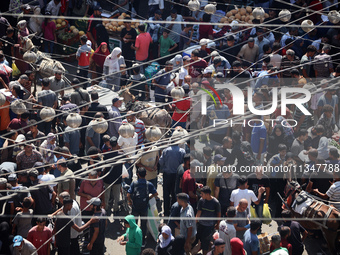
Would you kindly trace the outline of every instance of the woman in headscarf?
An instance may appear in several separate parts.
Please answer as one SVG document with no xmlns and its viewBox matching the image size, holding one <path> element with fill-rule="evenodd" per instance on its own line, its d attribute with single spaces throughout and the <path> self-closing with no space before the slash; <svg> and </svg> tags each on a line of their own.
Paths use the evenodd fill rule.
<svg viewBox="0 0 340 255">
<path fill-rule="evenodd" d="M 279 144 L 285 144 L 287 145 L 286 137 L 283 126 L 281 124 L 277 124 L 274 128 L 271 135 L 269 137 L 268 141 L 267 160 L 268 161 L 275 155 L 278 153 L 278 148 Z"/>
<path fill-rule="evenodd" d="M 52 133 L 49 133 L 46 140 L 42 143 L 39 150 L 43 157 L 44 163 L 48 164 L 49 163 L 54 163 L 54 150 L 56 146 L 56 135 Z"/>
<path fill-rule="evenodd" d="M 232 254 L 230 255 L 245 255 L 246 253 L 243 247 L 243 243 L 239 238 L 235 237 L 230 240 L 230 244 L 232 252 Z"/>
<path fill-rule="evenodd" d="M 173 65 L 173 68 L 174 72 L 179 72 L 181 67 L 183 66 L 183 60 L 181 55 L 179 54 L 178 53 L 175 57 L 170 60 L 170 61 Z"/>
<path fill-rule="evenodd" d="M 101 74 L 103 73 L 104 62 L 105 62 L 107 56 L 110 54 L 107 43 L 106 42 L 102 42 L 96 50 L 92 56 L 90 65 L 95 65 L 95 73 L 92 75 L 96 76 L 92 78 L 95 78 Z"/>
<path fill-rule="evenodd" d="M 171 255 L 186 255 L 186 253 L 184 249 L 184 246 L 186 241 L 186 237 L 182 235 L 178 235 L 174 240 L 172 246 L 172 248 L 169 253 Z"/>
<path fill-rule="evenodd" d="M 125 66 L 125 60 L 123 56 L 121 55 L 122 51 L 119 47 L 115 47 L 117 48 L 114 48 L 111 54 L 107 56 L 104 63 L 104 67 L 103 72 L 106 77 L 105 78 L 105 79 L 111 89 L 113 85 L 114 87 L 114 91 L 118 91 L 120 88 L 120 65 L 124 64 Z"/>
<path fill-rule="evenodd" d="M 172 249 L 173 241 L 174 243 L 174 238 L 171 233 L 171 230 L 169 226 L 165 225 L 166 226 L 163 226 L 161 230 L 161 234 L 159 236 L 159 242 L 156 247 L 156 253 L 159 255 L 168 255 L 170 250 Z"/>
</svg>

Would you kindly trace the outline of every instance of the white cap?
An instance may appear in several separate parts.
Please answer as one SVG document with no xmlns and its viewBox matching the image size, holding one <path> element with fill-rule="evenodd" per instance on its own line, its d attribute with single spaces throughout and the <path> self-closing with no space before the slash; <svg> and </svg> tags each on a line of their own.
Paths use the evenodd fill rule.
<svg viewBox="0 0 340 255">
<path fill-rule="evenodd" d="M 87 40 L 86 45 L 90 46 L 91 48 L 92 46 L 92 42 L 89 40 Z"/>
<path fill-rule="evenodd" d="M 208 67 L 204 69 L 203 74 L 211 73 L 214 71 L 210 68 Z"/>
<path fill-rule="evenodd" d="M 26 141 L 26 137 L 22 134 L 19 134 L 16 139 L 15 142 L 19 143 L 25 141 Z"/>
<path fill-rule="evenodd" d="M 207 45 L 208 44 L 208 40 L 204 38 L 200 40 L 200 45 L 202 46 L 203 45 Z"/>
<path fill-rule="evenodd" d="M 238 21 L 234 20 L 233 20 L 230 25 L 232 30 L 237 30 L 239 28 L 238 23 L 239 25 Z"/>
</svg>

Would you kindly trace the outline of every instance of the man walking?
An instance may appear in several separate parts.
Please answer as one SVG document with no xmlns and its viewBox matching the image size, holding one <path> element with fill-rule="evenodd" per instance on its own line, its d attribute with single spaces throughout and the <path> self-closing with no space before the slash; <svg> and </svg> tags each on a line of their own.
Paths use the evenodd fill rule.
<svg viewBox="0 0 340 255">
<path fill-rule="evenodd" d="M 160 167 L 163 171 L 163 178 L 164 182 L 163 185 L 164 207 L 164 216 L 169 216 L 170 210 L 170 206 L 175 203 L 175 192 L 176 180 L 177 170 L 179 165 L 183 163 L 184 156 L 185 154 L 185 150 L 181 148 L 176 144 L 174 144 L 163 150 L 162 154 L 159 161 Z M 171 195 L 171 200 L 170 198 Z"/>
</svg>

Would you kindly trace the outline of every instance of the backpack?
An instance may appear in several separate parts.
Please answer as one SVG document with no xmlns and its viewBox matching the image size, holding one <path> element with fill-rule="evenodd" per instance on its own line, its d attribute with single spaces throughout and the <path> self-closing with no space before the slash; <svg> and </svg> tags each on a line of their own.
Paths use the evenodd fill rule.
<svg viewBox="0 0 340 255">
<path fill-rule="evenodd" d="M 142 183 L 137 182 L 139 181 L 135 181 L 133 182 L 134 186 L 133 194 L 132 196 L 133 206 L 136 210 L 140 211 L 144 210 L 148 207 L 149 197 L 149 189 L 148 187 L 149 183 L 147 180 L 145 185 Z"/>
<path fill-rule="evenodd" d="M 254 164 L 256 160 L 250 144 L 248 141 L 242 141 L 241 144 L 240 149 L 243 155 L 244 163 L 246 165 L 250 166 Z"/>
</svg>

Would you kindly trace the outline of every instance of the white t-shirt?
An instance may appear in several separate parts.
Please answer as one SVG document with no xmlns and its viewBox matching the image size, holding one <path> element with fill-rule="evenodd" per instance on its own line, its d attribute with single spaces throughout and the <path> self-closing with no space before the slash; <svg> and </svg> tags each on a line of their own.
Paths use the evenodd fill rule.
<svg viewBox="0 0 340 255">
<path fill-rule="evenodd" d="M 337 204 L 333 204 L 339 211 L 340 209 L 340 203 L 339 205 L 340 199 L 340 181 L 338 181 L 331 185 L 331 186 L 326 193 L 326 195 L 331 199 L 329 200 L 337 202 Z M 330 204 L 332 204 L 331 202 Z"/>
<path fill-rule="evenodd" d="M 220 222 L 219 227 L 219 238 L 223 239 L 224 240 L 226 245 L 225 246 L 224 254 L 232 254 L 230 243 L 230 240 L 235 237 L 236 237 L 236 230 L 233 224 L 227 222 L 223 220 L 223 221 Z"/>
<path fill-rule="evenodd" d="M 46 11 L 49 11 L 50 12 L 52 16 L 58 16 L 61 5 L 62 5 L 61 2 L 57 5 L 55 4 L 53 0 L 52 0 L 47 4 Z"/>
<path fill-rule="evenodd" d="M 124 153 L 125 154 L 129 155 L 130 157 L 135 155 L 136 150 L 136 146 L 138 143 L 138 134 L 135 132 L 133 137 L 127 138 L 125 138 L 121 136 L 120 135 L 117 142 L 119 146 L 120 146 Z"/>
<path fill-rule="evenodd" d="M 242 199 L 246 199 L 248 202 L 248 208 L 250 212 L 251 201 L 252 202 L 257 202 L 258 200 L 258 199 L 252 190 L 244 189 L 245 190 L 238 189 L 234 190 L 233 190 L 229 201 L 234 202 L 234 206 L 236 206 L 238 205 L 240 200 Z"/>
</svg>

